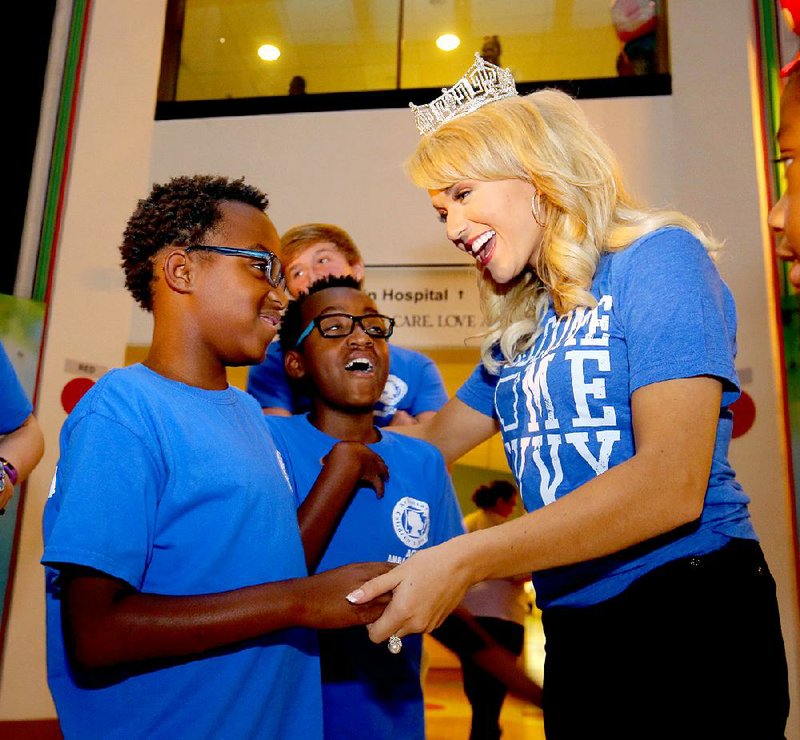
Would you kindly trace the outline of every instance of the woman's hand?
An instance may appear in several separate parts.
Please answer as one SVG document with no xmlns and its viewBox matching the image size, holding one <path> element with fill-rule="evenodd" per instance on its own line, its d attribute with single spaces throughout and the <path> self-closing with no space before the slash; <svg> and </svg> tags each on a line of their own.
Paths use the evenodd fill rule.
<svg viewBox="0 0 800 740">
<path fill-rule="evenodd" d="M 459 537 L 438 546 L 420 551 L 393 570 L 370 580 L 347 597 L 352 604 L 364 604 L 381 595 L 392 592 L 392 599 L 381 617 L 369 626 L 370 639 L 378 644 L 394 634 L 401 636 L 412 633 L 430 632 L 441 624 L 448 615 L 458 606 L 471 583 L 467 569 L 462 566 L 461 541 L 467 537 Z"/>
<path fill-rule="evenodd" d="M 395 427 L 415 425 L 419 423 L 418 419 L 407 412 L 399 409 L 393 416 L 388 426 L 391 427 Z"/>
</svg>

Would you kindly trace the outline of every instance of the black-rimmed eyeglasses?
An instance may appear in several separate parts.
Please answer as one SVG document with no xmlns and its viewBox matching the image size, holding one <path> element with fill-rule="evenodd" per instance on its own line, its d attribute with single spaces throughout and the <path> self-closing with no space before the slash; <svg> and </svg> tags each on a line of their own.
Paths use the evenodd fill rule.
<svg viewBox="0 0 800 740">
<path fill-rule="evenodd" d="M 355 316 L 343 313 L 332 313 L 315 317 L 305 328 L 296 342 L 295 347 L 299 346 L 315 327 L 323 338 L 339 338 L 348 336 L 353 333 L 356 325 L 360 326 L 363 331 L 371 338 L 387 339 L 392 335 L 395 322 L 394 318 L 389 317 L 379 314 L 370 314 Z"/>
<path fill-rule="evenodd" d="M 188 253 L 194 251 L 209 251 L 225 255 L 249 258 L 259 261 L 255 266 L 262 271 L 265 277 L 272 287 L 285 288 L 285 278 L 280 260 L 274 253 L 264 250 L 255 250 L 212 245 L 191 245 L 184 250 Z"/>
</svg>

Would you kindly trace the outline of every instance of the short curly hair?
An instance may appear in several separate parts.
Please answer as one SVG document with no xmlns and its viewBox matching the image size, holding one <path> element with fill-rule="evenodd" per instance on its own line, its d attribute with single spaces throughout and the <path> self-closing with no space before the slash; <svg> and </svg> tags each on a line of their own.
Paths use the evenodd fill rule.
<svg viewBox="0 0 800 740">
<path fill-rule="evenodd" d="M 290 301 L 283 315 L 279 332 L 279 339 L 281 348 L 284 353 L 296 348 L 297 341 L 304 328 L 302 316 L 302 306 L 308 297 L 323 290 L 331 288 L 351 288 L 362 292 L 362 287 L 357 279 L 351 276 L 331 276 L 323 277 L 310 285 L 307 292 L 302 293 L 294 300 Z"/>
<path fill-rule="evenodd" d="M 258 189 L 245 183 L 243 178 L 232 180 L 223 176 L 196 175 L 174 177 L 164 184 L 155 184 L 148 197 L 139 201 L 136 209 L 128 221 L 120 248 L 126 286 L 137 302 L 147 311 L 152 311 L 153 257 L 163 248 L 170 245 L 190 246 L 202 243 L 206 234 L 223 218 L 218 204 L 226 201 L 241 202 L 265 212 L 269 204 L 268 196 Z"/>
</svg>

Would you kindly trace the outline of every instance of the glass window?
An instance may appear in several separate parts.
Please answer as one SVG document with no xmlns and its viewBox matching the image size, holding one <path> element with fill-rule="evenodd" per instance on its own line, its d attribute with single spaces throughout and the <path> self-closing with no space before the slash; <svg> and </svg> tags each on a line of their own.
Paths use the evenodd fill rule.
<svg viewBox="0 0 800 740">
<path fill-rule="evenodd" d="M 666 0 L 496 0 L 490 3 L 479 0 L 170 0 L 159 100 L 193 101 L 441 87 L 452 84 L 471 63 L 475 52 L 511 70 L 519 83 L 667 73 Z"/>
</svg>

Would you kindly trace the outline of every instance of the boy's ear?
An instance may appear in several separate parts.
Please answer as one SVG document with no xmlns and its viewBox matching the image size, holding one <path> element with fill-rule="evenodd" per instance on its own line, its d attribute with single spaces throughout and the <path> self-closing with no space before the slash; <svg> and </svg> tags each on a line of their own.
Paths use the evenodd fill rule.
<svg viewBox="0 0 800 740">
<path fill-rule="evenodd" d="M 364 263 L 359 261 L 352 265 L 353 277 L 360 282 L 364 279 L 365 270 Z"/>
<path fill-rule="evenodd" d="M 183 249 L 174 249 L 164 256 L 161 264 L 165 282 L 170 289 L 178 293 L 189 293 L 193 290 L 196 277 L 196 264 L 190 258 Z"/>
<path fill-rule="evenodd" d="M 294 380 L 299 380 L 305 376 L 305 369 L 302 354 L 296 350 L 290 350 L 285 353 L 284 360 L 285 371 L 290 378 Z"/>
</svg>

